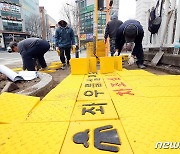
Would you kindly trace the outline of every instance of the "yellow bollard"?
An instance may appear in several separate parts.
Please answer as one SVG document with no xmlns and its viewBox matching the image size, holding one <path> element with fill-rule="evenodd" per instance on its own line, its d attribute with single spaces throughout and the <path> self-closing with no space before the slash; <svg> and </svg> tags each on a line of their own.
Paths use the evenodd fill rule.
<svg viewBox="0 0 180 154">
<path fill-rule="evenodd" d="M 76 49 L 76 46 L 74 44 L 72 47 L 72 53 L 75 53 Z"/>
</svg>

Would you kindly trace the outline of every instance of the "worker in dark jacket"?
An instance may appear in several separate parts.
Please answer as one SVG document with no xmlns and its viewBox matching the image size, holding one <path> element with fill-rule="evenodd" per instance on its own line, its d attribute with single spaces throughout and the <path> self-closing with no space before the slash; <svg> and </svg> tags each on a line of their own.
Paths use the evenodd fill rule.
<svg viewBox="0 0 180 154">
<path fill-rule="evenodd" d="M 117 31 L 116 40 L 116 49 L 118 53 L 119 56 L 120 54 L 124 44 L 127 45 L 131 44 L 130 47 L 129 51 L 132 51 L 132 53 L 130 58 L 130 62 L 132 65 L 133 61 L 135 55 L 137 59 L 136 63 L 138 67 L 142 69 L 146 67 L 143 65 L 144 61 L 144 55 L 142 46 L 142 42 L 144 35 L 144 31 L 142 26 L 139 21 L 135 20 L 127 20 L 121 25 Z M 134 45 L 132 45 L 133 43 L 134 41 Z M 129 48 L 128 45 L 127 48 Z"/>
<path fill-rule="evenodd" d="M 45 69 L 47 69 L 47 65 L 45 60 L 44 58 L 44 54 L 49 50 L 50 46 L 50 44 L 45 40 L 44 40 L 37 38 L 28 38 L 24 40 L 23 40 L 18 43 L 14 42 L 14 41 L 9 44 L 13 52 L 19 52 L 21 55 L 23 63 L 23 67 L 24 71 L 26 69 L 29 71 L 35 71 L 35 64 L 34 60 L 37 59 L 38 61 L 38 62 L 42 68 L 42 70 Z"/>
<path fill-rule="evenodd" d="M 123 22 L 119 20 L 118 21 L 118 17 L 115 13 L 111 18 L 111 21 L 108 22 L 106 26 L 104 38 L 105 38 L 105 44 L 107 41 L 108 35 L 110 39 L 110 48 L 111 56 L 113 56 L 116 50 L 115 48 L 115 44 L 116 34 L 117 30 L 119 27 Z"/>
<path fill-rule="evenodd" d="M 56 50 L 60 50 L 60 59 L 63 65 L 62 68 L 63 70 L 67 63 L 67 65 L 69 65 L 69 61 L 71 57 L 70 52 L 71 52 L 71 48 L 75 48 L 75 40 L 74 33 L 72 29 L 73 28 L 68 27 L 67 22 L 63 20 L 60 20 L 58 23 L 59 27 L 56 30 L 55 34 L 55 38 Z M 65 57 L 66 55 L 66 59 Z"/>
</svg>

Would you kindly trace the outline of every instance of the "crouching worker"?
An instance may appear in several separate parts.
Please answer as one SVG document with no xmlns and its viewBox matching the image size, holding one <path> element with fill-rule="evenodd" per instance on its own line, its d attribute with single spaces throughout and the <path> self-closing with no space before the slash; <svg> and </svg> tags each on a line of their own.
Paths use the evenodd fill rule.
<svg viewBox="0 0 180 154">
<path fill-rule="evenodd" d="M 130 65 L 134 63 L 134 57 L 135 55 L 137 59 L 136 63 L 139 68 L 144 69 L 145 67 L 143 63 L 144 63 L 144 54 L 142 45 L 142 41 L 144 36 L 144 31 L 142 26 L 139 21 L 135 20 L 127 20 L 121 25 L 117 31 L 116 36 L 116 42 L 115 40 L 116 48 L 116 55 L 118 55 L 120 54 L 124 44 L 125 44 L 125 48 L 129 51 L 132 51 L 132 53 L 130 57 L 129 58 L 129 63 Z"/>
<path fill-rule="evenodd" d="M 45 60 L 44 58 L 44 54 L 50 49 L 50 45 L 47 41 L 37 38 L 28 38 L 24 40 L 23 40 L 18 43 L 14 42 L 11 42 L 9 45 L 11 48 L 13 52 L 19 52 L 21 55 L 23 63 L 23 69 L 25 69 L 25 68 L 29 71 L 35 71 L 35 65 L 34 61 L 35 59 L 38 60 L 39 63 L 42 68 L 42 70 L 45 69 L 47 69 L 47 65 Z"/>
</svg>

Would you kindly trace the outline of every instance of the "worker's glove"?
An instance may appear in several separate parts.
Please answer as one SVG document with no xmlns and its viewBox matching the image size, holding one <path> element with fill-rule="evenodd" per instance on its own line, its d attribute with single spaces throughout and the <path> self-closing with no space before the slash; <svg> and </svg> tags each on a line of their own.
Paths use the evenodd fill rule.
<svg viewBox="0 0 180 154">
<path fill-rule="evenodd" d="M 128 64 L 130 65 L 134 64 L 135 61 L 133 55 L 131 53 L 128 57 Z"/>
<path fill-rule="evenodd" d="M 59 49 L 59 47 L 56 47 L 56 51 L 60 50 Z"/>
<path fill-rule="evenodd" d="M 56 50 L 58 54 L 59 57 L 60 55 L 60 51 L 59 47 L 56 47 Z"/>
<path fill-rule="evenodd" d="M 76 45 L 72 45 L 72 53 L 75 53 L 76 47 Z"/>
<path fill-rule="evenodd" d="M 107 39 L 105 39 L 104 41 L 105 45 L 107 43 Z"/>
<path fill-rule="evenodd" d="M 114 54 L 114 56 L 118 56 L 119 55 L 118 50 L 117 48 Z"/>
</svg>

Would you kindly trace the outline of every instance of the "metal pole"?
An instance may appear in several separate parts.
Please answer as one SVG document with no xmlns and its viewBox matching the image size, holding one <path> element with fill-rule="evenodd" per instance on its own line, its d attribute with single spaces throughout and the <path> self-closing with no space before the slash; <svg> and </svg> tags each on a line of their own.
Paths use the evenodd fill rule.
<svg viewBox="0 0 180 154">
<path fill-rule="evenodd" d="M 77 7 L 76 5 L 77 13 L 76 11 L 77 15 L 77 19 L 76 17 L 77 21 L 77 28 L 78 42 L 78 47 L 76 47 L 76 51 L 75 56 L 77 58 L 79 58 L 80 46 L 80 12 L 79 1 L 77 1 Z"/>
<path fill-rule="evenodd" d="M 106 0 L 106 26 L 107 24 L 110 20 L 110 5 L 109 7 L 110 0 Z M 108 37 L 107 42 L 105 46 L 106 51 L 106 55 L 108 55 L 108 53 L 110 50 L 109 42 L 109 38 Z"/>
<path fill-rule="evenodd" d="M 180 25 L 179 27 L 180 23 L 180 0 L 178 1 L 177 14 L 176 26 L 175 37 L 174 42 L 177 42 L 175 41 L 180 42 Z"/>
<path fill-rule="evenodd" d="M 94 25 L 93 32 L 94 30 L 93 35 L 93 53 L 96 54 L 96 46 L 98 38 L 98 0 L 94 0 Z"/>
</svg>

